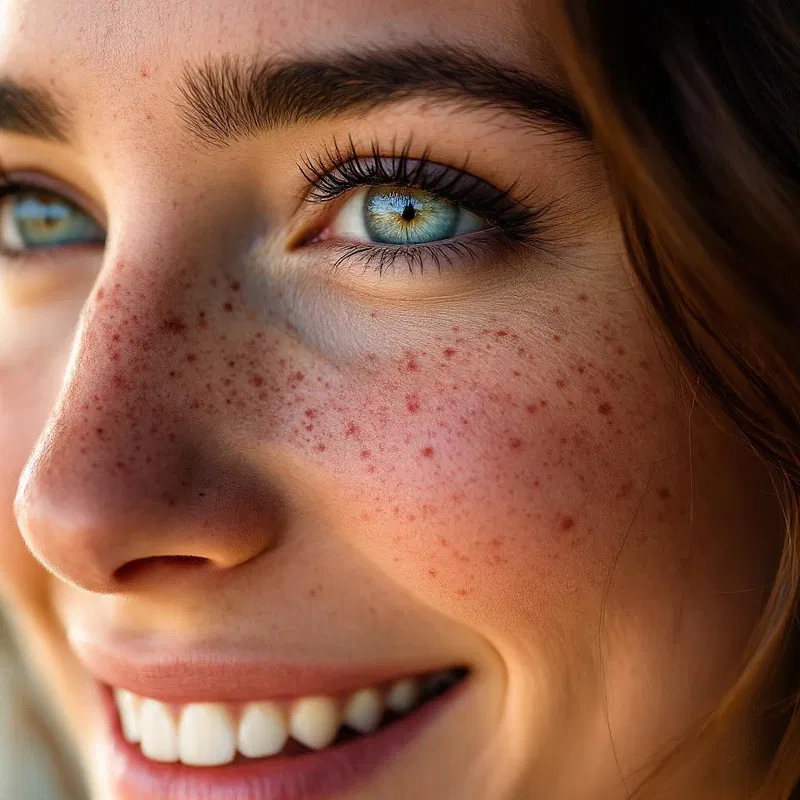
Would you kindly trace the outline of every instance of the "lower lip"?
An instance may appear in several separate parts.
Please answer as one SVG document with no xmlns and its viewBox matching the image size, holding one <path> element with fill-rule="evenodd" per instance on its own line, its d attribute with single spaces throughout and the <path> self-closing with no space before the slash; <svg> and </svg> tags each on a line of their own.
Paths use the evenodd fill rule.
<svg viewBox="0 0 800 800">
<path fill-rule="evenodd" d="M 173 798 L 191 798 L 195 800 L 221 800 L 234 797 L 238 800 L 322 800 L 333 795 L 342 795 L 368 780 L 420 734 L 436 718 L 467 690 L 468 676 L 444 694 L 425 703 L 413 712 L 374 734 L 355 738 L 330 749 L 289 757 L 277 756 L 251 763 L 199 768 L 175 763 L 159 763 L 146 759 L 137 745 L 132 745 L 124 739 L 111 691 L 106 687 L 104 693 L 107 716 L 110 721 L 109 751 L 103 757 L 113 797 L 122 800 L 167 800 Z"/>
</svg>

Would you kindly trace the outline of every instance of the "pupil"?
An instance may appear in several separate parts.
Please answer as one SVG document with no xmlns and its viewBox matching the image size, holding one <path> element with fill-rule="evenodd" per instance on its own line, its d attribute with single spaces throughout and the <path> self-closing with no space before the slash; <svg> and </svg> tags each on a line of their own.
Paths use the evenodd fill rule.
<svg viewBox="0 0 800 800">
<path fill-rule="evenodd" d="M 402 213 L 402 219 L 406 222 L 411 222 L 415 218 L 416 214 L 416 210 L 412 204 L 408 203 L 405 207 Z"/>
</svg>

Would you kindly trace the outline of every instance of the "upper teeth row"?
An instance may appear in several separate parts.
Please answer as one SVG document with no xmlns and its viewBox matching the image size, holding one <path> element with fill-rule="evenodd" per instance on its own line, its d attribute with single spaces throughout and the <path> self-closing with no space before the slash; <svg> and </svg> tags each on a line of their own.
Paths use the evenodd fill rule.
<svg viewBox="0 0 800 800">
<path fill-rule="evenodd" d="M 311 749 L 324 749 L 335 740 L 342 723 L 359 733 L 371 733 L 379 727 L 385 709 L 405 714 L 415 707 L 426 689 L 455 681 L 450 671 L 430 676 L 427 680 L 407 678 L 395 682 L 382 691 L 375 688 L 359 689 L 342 700 L 331 697 L 308 697 L 297 699 L 285 708 L 275 702 L 252 702 L 241 707 L 238 714 L 228 705 L 217 703 L 192 703 L 176 707 L 123 690 L 114 690 L 124 736 L 129 742 L 140 743 L 142 753 L 150 759 L 163 762 L 177 762 L 197 766 L 213 766 L 233 762 L 237 752 L 251 758 L 271 756 L 281 752 L 289 736 Z"/>
</svg>

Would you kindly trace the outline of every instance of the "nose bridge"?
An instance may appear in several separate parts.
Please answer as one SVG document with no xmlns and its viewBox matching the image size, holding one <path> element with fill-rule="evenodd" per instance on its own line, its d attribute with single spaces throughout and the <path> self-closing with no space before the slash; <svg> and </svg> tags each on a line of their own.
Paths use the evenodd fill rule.
<svg viewBox="0 0 800 800">
<path fill-rule="evenodd" d="M 164 274 L 117 257 L 103 272 L 85 307 L 61 393 L 21 479 L 15 507 L 20 528 L 34 554 L 56 574 L 93 591 L 116 591 L 125 565 L 181 555 L 227 567 L 246 561 L 263 551 L 274 538 L 280 506 L 274 493 L 244 459 L 210 446 L 212 428 L 201 407 L 203 373 L 196 368 L 197 360 L 210 357 L 209 337 L 214 327 L 198 296 L 197 283 L 224 285 L 223 277 L 203 279 L 183 264 Z"/>
</svg>

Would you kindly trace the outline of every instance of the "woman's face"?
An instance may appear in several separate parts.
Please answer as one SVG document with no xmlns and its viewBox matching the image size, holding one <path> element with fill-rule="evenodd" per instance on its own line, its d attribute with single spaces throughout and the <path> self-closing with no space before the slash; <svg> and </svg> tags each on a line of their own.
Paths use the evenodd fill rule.
<svg viewBox="0 0 800 800">
<path fill-rule="evenodd" d="M 298 800 L 320 797 L 437 800 L 624 797 L 658 750 L 712 708 L 732 680 L 775 568 L 779 526 L 774 495 L 762 469 L 721 422 L 710 418 L 660 337 L 630 271 L 600 156 L 579 125 L 543 2 L 305 2 L 4 0 L 0 17 L 0 157 L 13 188 L 0 205 L 1 586 L 30 651 L 73 731 L 98 798 L 182 796 Z M 719 763 L 688 774 L 684 797 L 736 797 L 741 773 L 711 774 Z M 125 743 L 109 687 L 131 691 L 136 706 L 140 743 Z M 416 696 L 416 679 L 461 666 L 470 673 L 435 700 Z M 375 728 L 383 704 L 394 708 L 377 731 L 331 740 L 338 730 Z M 281 745 L 275 707 L 292 735 L 283 756 L 257 756 Z"/>
</svg>

